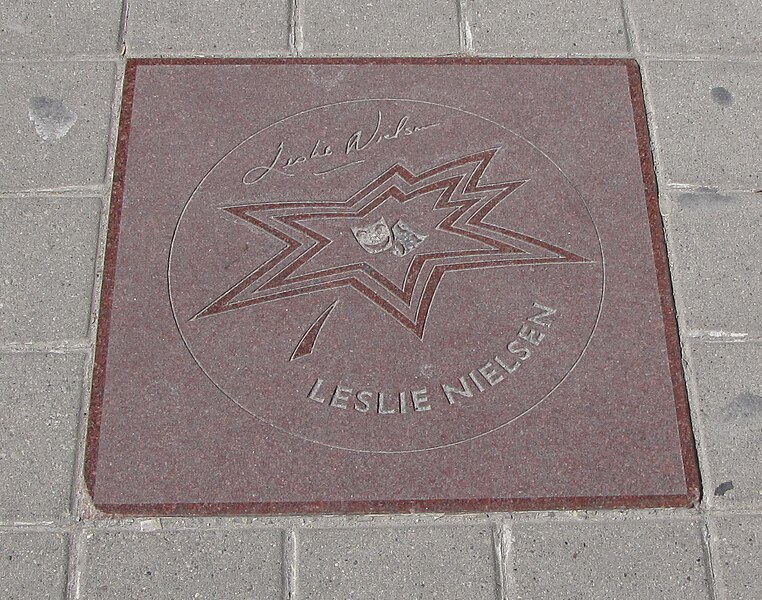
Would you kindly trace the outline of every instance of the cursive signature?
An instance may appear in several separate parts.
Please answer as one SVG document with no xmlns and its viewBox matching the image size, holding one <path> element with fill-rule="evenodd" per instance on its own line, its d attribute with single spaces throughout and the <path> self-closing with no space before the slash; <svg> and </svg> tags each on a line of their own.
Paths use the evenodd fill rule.
<svg viewBox="0 0 762 600">
<path fill-rule="evenodd" d="M 316 163 L 321 160 L 333 156 L 348 156 L 352 154 L 361 153 L 376 145 L 402 139 L 439 125 L 441 123 L 432 123 L 421 125 L 411 124 L 409 115 L 404 115 L 396 121 L 396 125 L 392 128 L 384 125 L 382 113 L 378 110 L 376 123 L 372 133 L 367 133 L 361 128 L 352 133 L 344 143 L 338 146 L 341 150 L 335 154 L 332 145 L 320 139 L 315 140 L 309 152 L 292 154 L 286 152 L 285 141 L 280 142 L 269 164 L 254 167 L 245 172 L 242 178 L 242 184 L 251 185 L 258 183 L 270 174 L 293 177 L 294 173 L 290 172 L 293 168 L 306 163 Z M 364 162 L 364 159 L 357 159 L 320 171 L 312 171 L 313 175 L 323 175 L 347 167 Z"/>
</svg>

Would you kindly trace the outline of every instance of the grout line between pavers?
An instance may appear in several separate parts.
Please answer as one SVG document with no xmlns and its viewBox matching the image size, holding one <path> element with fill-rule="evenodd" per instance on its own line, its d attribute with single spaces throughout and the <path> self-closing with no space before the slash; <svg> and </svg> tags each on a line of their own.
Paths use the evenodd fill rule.
<svg viewBox="0 0 762 600">
<path fill-rule="evenodd" d="M 289 25 L 289 47 L 283 52 L 270 50 L 247 53 L 235 52 L 212 52 L 208 53 L 190 52 L 168 53 L 142 53 L 95 56 L 77 56 L 41 58 L 37 57 L 17 58 L 0 58 L 0 66 L 5 64 L 66 63 L 124 63 L 126 59 L 162 58 L 171 60 L 176 59 L 230 59 L 309 58 L 440 58 L 464 56 L 464 51 L 435 53 L 427 52 L 406 53 L 402 52 L 375 52 L 369 53 L 336 51 L 332 52 L 304 52 L 303 28 L 299 20 L 295 25 Z M 605 58 L 635 58 L 642 66 L 645 61 L 660 62 L 732 63 L 762 66 L 762 56 L 723 54 L 674 54 L 631 51 L 609 52 L 521 52 L 477 51 L 472 48 L 466 52 L 467 56 L 475 58 Z"/>
<path fill-rule="evenodd" d="M 334 530 L 360 528 L 375 529 L 400 529 L 470 527 L 492 523 L 488 513 L 442 514 L 438 513 L 413 513 L 411 514 L 392 514 L 360 516 L 356 515 L 312 515 L 303 518 L 300 529 L 307 530 Z"/>
<path fill-rule="evenodd" d="M 30 188 L 9 189 L 0 191 L 0 200 L 4 199 L 23 198 L 45 198 L 49 197 L 60 198 L 67 198 L 65 197 L 77 198 L 98 197 L 104 194 L 108 187 L 105 183 L 92 186 L 69 186 L 58 188 L 42 188 L 38 189 Z"/>
<path fill-rule="evenodd" d="M 84 557 L 84 531 L 75 529 L 69 535 L 67 570 L 67 576 L 65 596 L 66 600 L 79 600 L 80 596 L 81 574 L 82 576 Z"/>
<path fill-rule="evenodd" d="M 28 532 L 43 533 L 48 533 L 67 534 L 73 531 L 73 526 L 70 522 L 63 523 L 52 521 L 26 522 L 16 522 L 0 524 L 0 534 L 9 533 L 24 533 Z"/>
<path fill-rule="evenodd" d="M 106 170 L 105 176 L 106 176 L 104 188 L 105 194 L 104 202 L 107 209 L 110 205 L 110 200 L 113 181 L 121 111 L 121 106 L 125 76 L 126 60 L 121 60 L 116 63 L 113 85 L 113 92 L 111 106 L 111 117 L 107 147 Z"/>
<path fill-rule="evenodd" d="M 59 55 L 47 57 L 33 56 L 0 57 L 0 65 L 8 64 L 29 63 L 86 63 L 90 62 L 94 63 L 113 62 L 121 60 L 123 56 L 119 54 L 87 55 L 79 55 L 75 54 L 67 55 Z"/>
<path fill-rule="evenodd" d="M 701 541 L 706 565 L 705 565 L 708 588 L 711 600 L 717 600 L 716 574 L 714 560 L 711 545 L 711 535 L 707 515 L 703 514 L 701 524 Z"/>
<path fill-rule="evenodd" d="M 70 513 L 76 523 L 80 520 L 87 502 L 86 493 L 83 482 L 84 475 L 85 442 L 87 431 L 87 416 L 89 409 L 89 390 L 92 377 L 92 351 L 88 351 L 82 367 L 82 374 L 83 378 L 80 393 L 78 417 L 75 432 L 75 446 L 74 450 L 75 460 L 71 476 L 69 506 Z"/>
<path fill-rule="evenodd" d="M 638 53 L 640 46 L 637 34 L 637 29 L 635 26 L 634 19 L 629 9 L 628 0 L 620 0 L 620 8 L 624 27 L 626 46 L 631 53 Z"/>
<path fill-rule="evenodd" d="M 473 34 L 471 26 L 472 18 L 472 13 L 471 0 L 456 0 L 459 30 L 460 49 L 463 54 L 472 55 L 474 54 Z"/>
<path fill-rule="evenodd" d="M 35 353 L 52 354 L 76 354 L 90 351 L 90 342 L 88 338 L 77 338 L 69 340 L 59 340 L 40 342 L 10 342 L 0 343 L 0 354 L 22 354 L 27 353 L 31 354 Z"/>
<path fill-rule="evenodd" d="M 297 596 L 298 559 L 297 534 L 295 526 L 283 532 L 283 539 L 282 543 L 283 547 L 282 568 L 283 586 L 283 600 L 295 600 Z"/>
<path fill-rule="evenodd" d="M 289 47 L 291 55 L 297 57 L 303 55 L 304 37 L 302 21 L 302 9 L 300 0 L 290 0 L 289 36 Z"/>
<path fill-rule="evenodd" d="M 689 329 L 685 337 L 685 341 L 689 342 L 705 344 L 736 344 L 740 343 L 747 344 L 751 344 L 762 343 L 762 335 L 745 332 L 733 332 L 721 330 L 695 330 Z"/>
<path fill-rule="evenodd" d="M 496 564 L 497 592 L 499 600 L 512 600 L 518 597 L 518 585 L 515 577 L 514 562 L 512 519 L 511 515 L 506 515 L 505 517 L 497 520 L 494 524 L 493 534 L 494 538 L 494 551 Z"/>
<path fill-rule="evenodd" d="M 675 522 L 696 520 L 700 508 L 656 508 L 636 509 L 630 508 L 628 509 L 603 509 L 543 511 L 542 512 L 520 511 L 513 513 L 508 513 L 514 522 L 539 522 L 550 523 L 554 522 L 573 523 L 587 522 L 592 523 L 619 523 L 633 520 L 655 522 L 666 521 Z"/>
<path fill-rule="evenodd" d="M 760 193 L 760 189 L 752 187 L 750 188 L 737 188 L 720 186 L 695 184 L 669 181 L 661 184 L 663 187 L 672 191 L 682 191 L 696 193 L 705 193 L 709 192 L 714 193 L 741 194 L 749 194 Z"/>
<path fill-rule="evenodd" d="M 699 511 L 701 513 L 711 509 L 708 499 L 713 490 L 706 490 L 707 481 L 711 481 L 711 472 L 707 455 L 704 431 L 703 420 L 698 409 L 698 400 L 699 392 L 693 367 L 693 344 L 684 341 L 681 343 L 683 367 L 688 395 L 690 413 L 697 458 L 698 458 L 702 489 Z"/>
<path fill-rule="evenodd" d="M 37 532 L 67 534 L 77 532 L 107 531 L 117 533 L 153 533 L 160 530 L 167 534 L 187 532 L 240 531 L 282 531 L 286 528 L 296 533 L 308 530 L 312 532 L 369 529 L 435 529 L 439 527 L 423 523 L 412 526 L 403 522 L 397 523 L 373 524 L 369 522 L 355 522 L 336 527 L 328 526 L 304 527 L 304 518 L 298 515 L 274 517 L 261 521 L 256 517 L 220 517 L 210 522 L 207 518 L 194 516 L 157 518 L 151 517 L 114 517 L 99 514 L 98 516 L 85 515 L 79 520 L 52 520 L 0 522 L 0 534 L 15 532 Z M 451 523 L 450 528 L 482 526 L 496 528 L 505 523 L 506 531 L 513 533 L 513 526 L 517 523 L 551 525 L 591 524 L 602 525 L 628 523 L 675 523 L 700 522 L 702 518 L 725 518 L 748 517 L 762 519 L 762 507 L 711 507 L 704 506 L 694 509 L 681 509 L 680 514 L 668 513 L 673 509 L 623 510 L 614 515 L 583 511 L 560 511 L 544 514 L 522 512 L 510 513 L 491 513 L 480 523 L 467 522 Z M 387 516 L 387 520 L 404 518 L 409 515 Z M 159 527 L 144 528 L 157 521 L 161 521 Z M 511 547 L 513 538 L 509 537 L 507 547 Z M 313 517 L 319 521 L 323 517 Z"/>
<path fill-rule="evenodd" d="M 118 47 L 122 56 L 127 55 L 127 44 L 126 42 L 129 12 L 129 5 L 128 0 L 123 0 L 122 4 L 118 34 Z"/>
<path fill-rule="evenodd" d="M 336 51 L 330 52 L 305 52 L 303 45 L 304 40 L 302 18 L 298 17 L 295 24 L 291 17 L 289 25 L 289 45 L 285 51 L 266 50 L 251 52 L 211 52 L 207 53 L 191 52 L 166 53 L 144 52 L 95 56 L 76 55 L 43 57 L 0 57 L 0 64 L 37 63 L 49 63 L 124 62 L 126 58 L 155 58 L 178 59 L 208 58 L 230 59 L 308 57 L 332 57 L 347 58 L 390 57 L 401 58 L 462 56 L 462 51 L 441 53 L 433 53 L 429 52 L 415 53 L 374 52 L 369 54 Z M 475 57 L 551 58 L 636 58 L 641 64 L 645 61 L 662 62 L 690 62 L 743 63 L 762 66 L 762 55 L 736 54 L 661 53 L 635 51 L 591 52 L 520 52 L 476 51 L 472 49 L 468 54 Z M 471 28 L 469 20 L 469 32 Z"/>
</svg>

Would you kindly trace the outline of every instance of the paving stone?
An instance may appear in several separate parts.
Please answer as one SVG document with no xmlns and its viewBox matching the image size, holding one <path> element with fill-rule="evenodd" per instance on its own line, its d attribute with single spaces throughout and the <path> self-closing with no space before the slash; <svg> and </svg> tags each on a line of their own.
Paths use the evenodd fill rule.
<svg viewBox="0 0 762 600">
<path fill-rule="evenodd" d="M 541 522 L 527 519 L 515 521 L 513 527 L 513 569 L 519 598 L 530 600 L 552 599 L 577 600 L 660 600 L 672 598 L 710 599 L 699 521 L 589 521 L 567 522 L 561 521 Z"/>
<path fill-rule="evenodd" d="M 696 192 L 672 190 L 666 192 L 668 214 L 666 218 L 671 252 L 670 256 L 677 304 L 684 330 L 688 335 L 731 334 L 739 338 L 762 336 L 762 313 L 759 309 L 762 298 L 762 262 L 759 251 L 762 246 L 762 199 L 759 194 L 726 193 L 709 190 Z"/>
<path fill-rule="evenodd" d="M 299 529 L 297 540 L 297 598 L 336 598 L 358 600 L 384 598 L 408 598 L 412 599 L 445 598 L 449 600 L 495 600 L 497 596 L 496 560 L 493 548 L 492 533 L 489 527 L 441 527 Z"/>
<path fill-rule="evenodd" d="M 257 60 L 235 63 L 128 61 L 124 119 L 129 119 L 129 159 L 111 206 L 122 218 L 109 234 L 120 246 L 107 260 L 86 473 L 96 506 L 107 512 L 223 511 L 269 513 L 469 510 L 522 507 L 685 506 L 697 501 L 698 488 L 678 351 L 653 174 L 644 160 L 649 142 L 635 61 L 394 60 L 315 59 L 305 62 Z M 537 148 L 553 148 L 554 162 Z"/>
<path fill-rule="evenodd" d="M 762 588 L 762 571 L 759 567 L 762 563 L 762 515 L 729 515 L 710 519 L 710 524 L 712 555 L 716 581 L 717 600 L 759 600 Z"/>
<path fill-rule="evenodd" d="M 210 600 L 220 600 L 254 598 L 263 600 L 283 598 L 282 581 L 282 533 L 277 530 L 250 530 L 212 530 L 160 531 L 148 533 L 120 532 L 93 532 L 87 534 L 85 567 L 81 582 L 82 588 L 81 597 L 90 600 L 120 600 L 133 597 L 149 600 L 163 600 L 167 598 L 196 598 Z"/>
<path fill-rule="evenodd" d="M 0 151 L 0 190 L 41 189 L 103 184 L 105 178 L 112 101 L 115 84 L 115 65 L 107 62 L 41 62 L 37 63 L 8 63 L 0 65 L 0 77 L 6 83 L 0 96 L 0 110 L 4 116 L 0 126 L 0 137 L 3 141 Z"/>
<path fill-rule="evenodd" d="M 21 353 L 17 354 L 0 354 L 0 400 L 4 409 L 0 412 L 0 480 L 4 482 L 0 489 L 0 520 L 10 521 L 50 520 L 63 517 L 68 514 L 75 455 L 77 422 L 83 385 L 83 355 L 49 355 Z"/>
<path fill-rule="evenodd" d="M 65 596 L 67 560 L 67 538 L 63 535 L 53 533 L 31 532 L 17 532 L 1 531 L 0 536 L 0 596 L 5 600 L 23 600 L 36 599 L 63 600 Z"/>
<path fill-rule="evenodd" d="M 0 57 L 41 57 L 60 58 L 70 56 L 113 56 L 117 54 L 122 0 L 90 0 L 74 2 L 61 2 L 54 0 L 17 0 L 0 4 Z"/>
<path fill-rule="evenodd" d="M 689 371 L 694 387 L 693 404 L 697 406 L 703 451 L 702 473 L 705 499 L 709 505 L 724 508 L 762 508 L 762 412 L 762 344 L 738 342 L 734 343 L 705 343 L 691 345 Z"/>
<path fill-rule="evenodd" d="M 175 0 L 159 3 L 148 0 L 130 0 L 125 38 L 128 56 L 205 56 L 226 55 L 249 56 L 267 53 L 287 53 L 289 48 L 288 40 L 289 33 L 290 3 L 286 0 L 250 0 L 246 2 L 231 3 L 218 0 L 200 3 L 189 0 Z"/>
<path fill-rule="evenodd" d="M 641 52 L 701 55 L 725 54 L 732 55 L 759 55 L 762 51 L 762 11 L 757 0 L 726 0 L 720 4 L 707 0 L 678 0 L 674 2 L 664 2 L 649 0 L 627 0 L 630 15 Z"/>
<path fill-rule="evenodd" d="M 477 52 L 507 55 L 533 55 L 540 54 L 563 55 L 622 52 L 628 48 L 620 2 L 616 0 L 574 0 L 561 3 L 545 3 L 522 0 L 518 2 L 505 2 L 501 0 L 472 0 L 472 30 L 474 47 Z"/>
<path fill-rule="evenodd" d="M 101 203 L 97 198 L 6 198 L 0 200 L 0 342 L 20 342 L 84 338 L 88 331 Z"/>
<path fill-rule="evenodd" d="M 748 191 L 762 188 L 762 171 L 759 167 L 758 150 L 762 144 L 762 109 L 758 100 L 762 93 L 762 65 L 726 62 L 648 61 L 645 68 L 645 81 L 653 104 L 652 127 L 657 148 L 657 172 L 662 182 L 710 186 Z"/>
<path fill-rule="evenodd" d="M 339 2 L 328 0 L 307 0 L 303 3 L 302 20 L 305 52 L 328 55 L 438 55 L 456 52 L 460 50 L 457 4 L 455 0 L 431 0 L 427 2 L 419 2 L 412 0 L 380 0 L 373 2 L 354 0 Z"/>
</svg>

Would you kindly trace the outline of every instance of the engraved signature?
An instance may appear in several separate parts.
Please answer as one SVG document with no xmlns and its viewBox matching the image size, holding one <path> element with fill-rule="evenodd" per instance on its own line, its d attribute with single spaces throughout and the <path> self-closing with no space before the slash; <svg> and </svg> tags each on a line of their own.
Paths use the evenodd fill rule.
<svg viewBox="0 0 762 600">
<path fill-rule="evenodd" d="M 285 142 L 281 141 L 275 151 L 274 156 L 268 165 L 255 166 L 244 173 L 242 183 L 246 185 L 252 185 L 261 181 L 270 174 L 293 177 L 292 169 L 299 165 L 307 163 L 316 163 L 320 160 L 336 155 L 345 156 L 361 153 L 378 144 L 399 140 L 439 125 L 440 123 L 432 123 L 421 125 L 412 124 L 409 115 L 405 115 L 398 119 L 395 126 L 391 128 L 384 124 L 382 112 L 378 110 L 376 123 L 372 133 L 359 129 L 352 133 L 345 142 L 339 146 L 340 150 L 335 153 L 333 145 L 320 139 L 315 140 L 309 152 L 297 153 L 286 152 Z M 364 159 L 358 159 L 321 171 L 313 171 L 312 174 L 318 176 L 364 162 Z"/>
</svg>

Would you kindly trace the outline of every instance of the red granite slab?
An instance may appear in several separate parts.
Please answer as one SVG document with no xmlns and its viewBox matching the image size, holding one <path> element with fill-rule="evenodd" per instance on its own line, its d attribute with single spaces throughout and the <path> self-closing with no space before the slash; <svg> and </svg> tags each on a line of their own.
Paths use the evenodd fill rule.
<svg viewBox="0 0 762 600">
<path fill-rule="evenodd" d="M 637 63 L 627 60 L 331 59 L 327 60 L 130 60 L 127 66 L 102 296 L 87 448 L 86 479 L 96 506 L 107 513 L 180 514 L 438 511 L 602 507 L 690 506 L 699 498 L 698 478 Z"/>
</svg>

